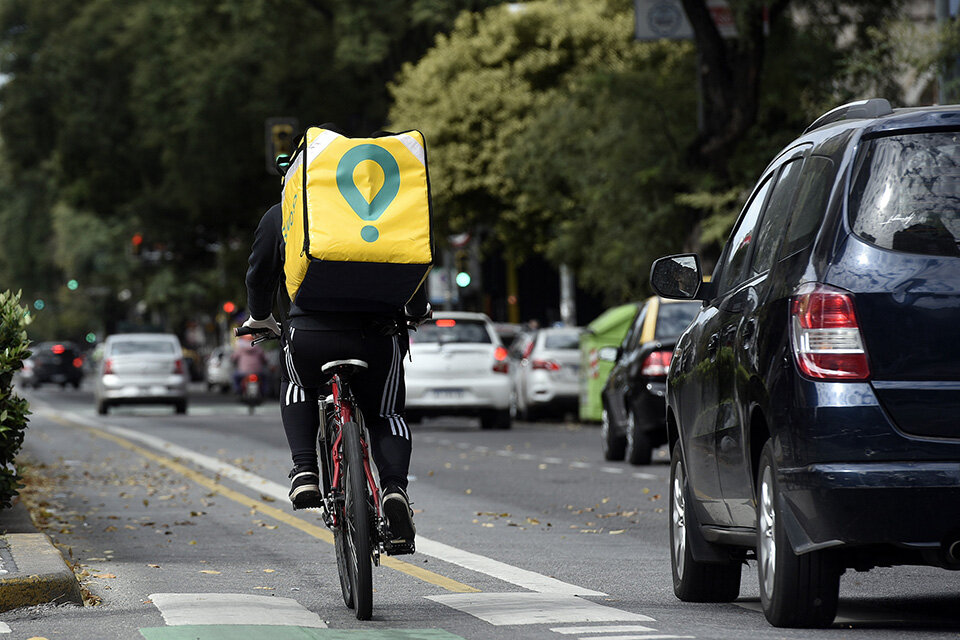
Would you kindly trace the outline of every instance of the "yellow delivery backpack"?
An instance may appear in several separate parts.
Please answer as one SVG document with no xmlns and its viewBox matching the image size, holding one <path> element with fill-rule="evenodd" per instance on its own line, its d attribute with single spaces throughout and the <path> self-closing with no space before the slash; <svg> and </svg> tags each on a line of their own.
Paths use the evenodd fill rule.
<svg viewBox="0 0 960 640">
<path fill-rule="evenodd" d="M 285 283 L 291 301 L 304 310 L 379 311 L 387 305 L 398 308 L 405 304 L 423 284 L 433 262 L 430 197 L 424 137 L 418 130 L 367 138 L 351 138 L 327 129 L 312 127 L 306 131 L 284 176 L 282 230 L 285 245 Z"/>
</svg>

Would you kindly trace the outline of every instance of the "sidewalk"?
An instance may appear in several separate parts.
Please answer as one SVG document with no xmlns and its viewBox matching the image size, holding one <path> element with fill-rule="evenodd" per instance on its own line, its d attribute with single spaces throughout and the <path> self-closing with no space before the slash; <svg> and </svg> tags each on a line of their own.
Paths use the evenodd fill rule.
<svg viewBox="0 0 960 640">
<path fill-rule="evenodd" d="M 73 603 L 82 605 L 83 601 L 78 581 L 60 553 L 46 535 L 38 531 L 32 521 L 28 511 L 21 501 L 15 500 L 12 508 L 0 509 L 0 612 L 43 603 Z"/>
</svg>

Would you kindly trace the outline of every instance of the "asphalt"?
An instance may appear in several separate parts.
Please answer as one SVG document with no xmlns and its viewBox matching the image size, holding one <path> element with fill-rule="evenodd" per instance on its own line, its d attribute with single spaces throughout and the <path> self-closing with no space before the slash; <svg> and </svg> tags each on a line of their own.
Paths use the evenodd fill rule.
<svg viewBox="0 0 960 640">
<path fill-rule="evenodd" d="M 82 605 L 83 599 L 79 584 L 73 571 L 48 536 L 37 529 L 22 501 L 15 500 L 12 507 L 0 510 L 0 585 L 0 612 L 46 603 L 65 604 L 70 603 Z"/>
</svg>

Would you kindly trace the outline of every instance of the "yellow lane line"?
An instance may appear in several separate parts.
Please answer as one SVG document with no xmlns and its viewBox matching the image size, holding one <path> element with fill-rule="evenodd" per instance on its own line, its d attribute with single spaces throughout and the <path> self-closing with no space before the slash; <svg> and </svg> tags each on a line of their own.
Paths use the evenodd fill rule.
<svg viewBox="0 0 960 640">
<path fill-rule="evenodd" d="M 55 415 L 46 416 L 61 425 L 84 430 L 98 437 L 109 440 L 122 447 L 172 470 L 186 477 L 204 487 L 227 498 L 332 545 L 334 541 L 332 533 L 324 527 L 316 525 L 229 488 L 186 466 L 172 459 L 155 453 L 114 434 L 76 423 Z M 460 593 L 479 592 L 480 590 L 447 577 L 388 556 L 381 556 L 382 565 L 452 592 Z"/>
</svg>

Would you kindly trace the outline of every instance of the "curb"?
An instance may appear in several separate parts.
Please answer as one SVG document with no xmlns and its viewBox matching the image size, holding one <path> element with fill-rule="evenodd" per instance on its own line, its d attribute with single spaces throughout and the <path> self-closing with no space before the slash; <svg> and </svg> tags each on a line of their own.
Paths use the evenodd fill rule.
<svg viewBox="0 0 960 640">
<path fill-rule="evenodd" d="M 3 510 L 0 520 L 0 529 L 5 532 L 0 538 L 0 567 L 5 573 L 0 574 L 0 612 L 27 606 L 49 603 L 63 604 L 68 603 L 83 604 L 83 599 L 77 579 L 59 551 L 45 534 L 37 532 L 24 506 L 19 502 L 11 508 Z"/>
</svg>

